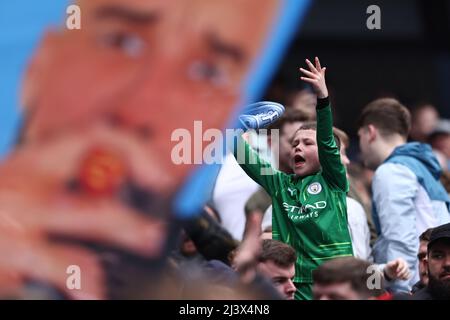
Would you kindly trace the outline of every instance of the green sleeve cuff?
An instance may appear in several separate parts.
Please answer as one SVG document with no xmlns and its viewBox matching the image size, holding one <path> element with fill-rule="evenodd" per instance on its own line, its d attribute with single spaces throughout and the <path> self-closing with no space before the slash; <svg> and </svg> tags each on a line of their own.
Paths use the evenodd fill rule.
<svg viewBox="0 0 450 320">
<path fill-rule="evenodd" d="M 317 98 L 317 104 L 316 108 L 319 110 L 324 108 L 330 105 L 329 97 L 325 97 L 327 98 L 322 98 L 324 99 Z"/>
</svg>

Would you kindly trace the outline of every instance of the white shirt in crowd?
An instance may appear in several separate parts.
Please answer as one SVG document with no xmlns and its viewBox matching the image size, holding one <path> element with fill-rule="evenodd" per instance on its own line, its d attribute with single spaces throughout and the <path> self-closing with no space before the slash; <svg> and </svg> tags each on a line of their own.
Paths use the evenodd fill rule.
<svg viewBox="0 0 450 320">
<path fill-rule="evenodd" d="M 353 198 L 347 197 L 347 206 L 348 226 L 352 243 L 354 255 L 356 257 L 364 260 L 371 261 L 373 260 L 372 255 L 370 244 L 370 231 L 368 225 L 366 214 L 361 204 Z"/>
<path fill-rule="evenodd" d="M 242 240 L 246 220 L 244 208 L 246 203 L 253 193 L 259 189 L 259 185 L 248 176 L 239 165 L 232 154 L 228 154 L 224 159 L 224 162 L 218 175 L 215 185 L 213 193 L 212 201 L 215 208 L 218 212 L 222 221 L 222 226 L 237 240 Z"/>
</svg>

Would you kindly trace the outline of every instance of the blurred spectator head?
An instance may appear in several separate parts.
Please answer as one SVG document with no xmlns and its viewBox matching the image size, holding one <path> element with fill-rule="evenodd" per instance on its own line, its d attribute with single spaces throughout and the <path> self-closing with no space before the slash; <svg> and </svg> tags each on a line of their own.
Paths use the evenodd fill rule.
<svg viewBox="0 0 450 320">
<path fill-rule="evenodd" d="M 290 300 L 294 299 L 296 288 L 293 282 L 293 278 L 295 274 L 295 268 L 296 254 L 294 249 L 290 246 L 279 241 L 270 239 L 266 239 L 262 241 L 262 249 L 257 268 L 259 272 L 270 279 L 275 287 L 286 299 Z"/>
<path fill-rule="evenodd" d="M 443 120 L 438 121 L 434 129 L 430 134 L 428 140 L 432 147 L 437 150 L 444 154 L 447 159 L 447 162 L 450 158 L 450 120 L 446 119 L 441 119 Z M 444 169 L 449 170 L 448 164 Z"/>
<path fill-rule="evenodd" d="M 198 253 L 197 249 L 194 243 L 186 233 L 183 229 L 181 233 L 179 250 L 182 256 L 189 258 L 190 257 L 196 256 Z"/>
<path fill-rule="evenodd" d="M 428 269 L 428 275 L 429 279 L 428 286 L 429 291 L 433 297 L 440 299 L 450 300 L 450 223 L 448 223 L 437 227 L 432 230 L 428 244 L 428 254 L 426 262 Z"/>
<path fill-rule="evenodd" d="M 279 170 L 286 173 L 293 173 L 291 163 L 291 153 L 292 147 L 291 142 L 294 135 L 297 130 L 301 127 L 304 122 L 312 120 L 309 114 L 301 110 L 293 109 L 287 109 L 281 118 L 269 127 L 270 131 L 275 129 L 279 129 L 279 141 L 278 148 L 272 145 L 277 141 L 269 141 L 272 147 L 274 153 L 274 157 L 278 157 L 279 161 Z M 271 134 L 267 135 L 270 139 Z"/>
<path fill-rule="evenodd" d="M 406 142 L 410 130 L 411 122 L 411 117 L 407 108 L 401 104 L 398 100 L 390 98 L 381 98 L 369 103 L 363 110 L 359 118 L 358 125 L 358 133 L 360 141 L 360 149 L 364 164 L 369 168 L 373 170 L 377 168 L 385 159 L 389 155 L 386 146 L 398 142 Z"/>
<path fill-rule="evenodd" d="M 349 146 L 350 142 L 350 140 L 347 134 L 342 130 L 338 128 L 334 127 L 333 126 L 333 131 L 334 135 L 338 137 L 340 142 L 340 151 L 342 164 L 346 167 L 346 171 L 347 170 L 350 163 L 350 161 L 347 155 L 346 150 Z"/>
<path fill-rule="evenodd" d="M 423 285 L 427 285 L 428 284 L 428 280 L 427 267 L 425 260 L 427 259 L 427 249 L 428 243 L 430 240 L 430 236 L 433 229 L 434 228 L 429 228 L 420 235 L 419 240 L 420 241 L 418 254 L 417 255 L 419 263 L 419 273 L 420 281 Z"/>
<path fill-rule="evenodd" d="M 313 271 L 313 295 L 315 300 L 365 300 L 377 297 L 383 293 L 383 289 L 379 288 L 369 289 L 370 276 L 374 274 L 368 268 L 372 266 L 369 262 L 352 257 L 343 257 L 334 259 L 326 262 Z"/>
<path fill-rule="evenodd" d="M 313 119 L 315 119 L 316 112 L 315 110 L 317 103 L 317 97 L 313 91 L 308 86 L 298 91 L 291 93 L 290 98 L 290 106 L 294 109 L 300 110 L 306 113 Z"/>
<path fill-rule="evenodd" d="M 427 103 L 423 103 L 418 105 L 412 109 L 411 114 L 411 128 L 410 135 L 411 139 L 417 141 L 422 142 L 426 142 L 429 135 L 434 129 L 439 119 L 439 114 L 436 108 L 432 105 Z"/>
</svg>

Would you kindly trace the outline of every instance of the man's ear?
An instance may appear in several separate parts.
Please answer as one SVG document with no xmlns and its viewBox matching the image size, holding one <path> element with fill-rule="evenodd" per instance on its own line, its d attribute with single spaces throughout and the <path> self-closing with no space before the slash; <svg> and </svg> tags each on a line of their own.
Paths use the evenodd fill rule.
<svg viewBox="0 0 450 320">
<path fill-rule="evenodd" d="M 369 136 L 369 142 L 372 142 L 377 138 L 378 134 L 378 129 L 374 126 L 371 124 L 370 123 L 367 127 L 367 129 Z"/>
<path fill-rule="evenodd" d="M 48 67 L 51 60 L 51 54 L 57 35 L 55 31 L 50 31 L 50 30 L 45 33 L 36 50 L 33 54 L 27 66 L 23 77 L 20 94 L 20 101 L 21 107 L 25 109 L 33 108 L 39 96 L 40 88 Z"/>
</svg>

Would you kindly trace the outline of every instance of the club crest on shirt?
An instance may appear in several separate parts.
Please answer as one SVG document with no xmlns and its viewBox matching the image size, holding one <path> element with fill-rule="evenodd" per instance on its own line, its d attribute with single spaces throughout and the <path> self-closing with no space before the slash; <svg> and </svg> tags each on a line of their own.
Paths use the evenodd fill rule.
<svg viewBox="0 0 450 320">
<path fill-rule="evenodd" d="M 294 197 L 295 196 L 297 191 L 296 189 L 293 189 L 289 187 L 287 189 L 289 192 L 291 197 Z"/>
<path fill-rule="evenodd" d="M 321 192 L 322 191 L 322 187 L 320 183 L 316 182 L 310 184 L 307 189 L 308 193 L 315 195 Z"/>
</svg>

